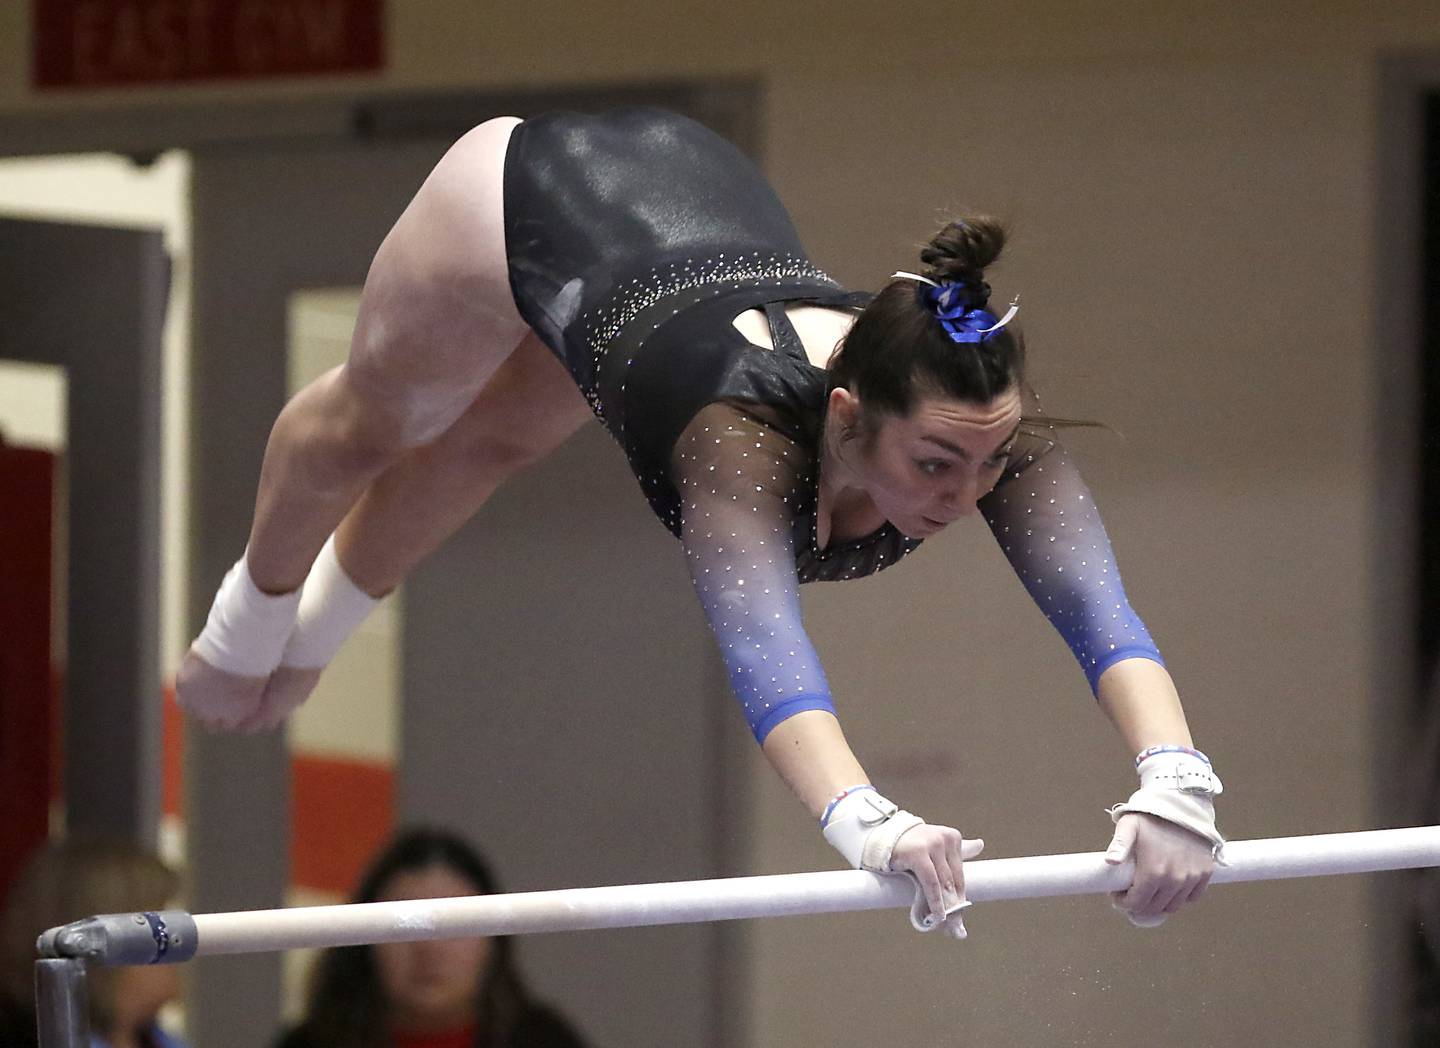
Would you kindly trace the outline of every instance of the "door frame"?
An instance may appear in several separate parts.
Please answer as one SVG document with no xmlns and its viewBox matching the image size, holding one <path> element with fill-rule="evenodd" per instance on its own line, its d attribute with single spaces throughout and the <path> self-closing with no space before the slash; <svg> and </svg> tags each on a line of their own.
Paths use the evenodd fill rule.
<svg viewBox="0 0 1440 1048">
<path fill-rule="evenodd" d="M 158 842 L 162 787 L 160 647 L 159 643 L 161 408 L 161 338 L 168 292 L 169 266 L 161 232 L 14 218 L 0 219 L 0 357 L 63 367 L 67 378 L 66 521 L 63 735 L 64 797 L 67 830 L 128 838 L 154 848 Z"/>
<path fill-rule="evenodd" d="M 762 122 L 760 85 L 749 78 L 711 81 L 662 81 L 640 85 L 577 86 L 529 90 L 365 92 L 319 93 L 301 98 L 217 103 L 196 98 L 182 102 L 127 104 L 0 114 L 0 157 L 107 152 L 122 154 L 143 162 L 166 151 L 236 147 L 261 148 L 285 142 L 355 141 L 455 134 L 479 110 L 523 116 L 556 109 L 600 110 L 633 105 L 661 105 L 725 130 L 727 135 L 753 157 L 758 155 Z"/>
</svg>

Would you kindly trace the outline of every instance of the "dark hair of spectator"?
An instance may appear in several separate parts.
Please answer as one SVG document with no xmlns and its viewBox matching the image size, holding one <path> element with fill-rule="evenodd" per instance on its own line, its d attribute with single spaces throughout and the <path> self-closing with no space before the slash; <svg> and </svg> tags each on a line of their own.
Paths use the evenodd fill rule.
<svg viewBox="0 0 1440 1048">
<path fill-rule="evenodd" d="M 312 974 L 305 1019 L 299 1031 L 304 1043 L 337 1048 L 387 1048 L 390 1036 L 386 1002 L 371 946 L 331 948 L 321 953 Z M 363 876 L 352 900 L 358 903 L 376 902 L 394 877 L 403 874 L 443 866 L 469 880 L 477 894 L 493 894 L 499 891 L 497 882 L 480 856 L 461 837 L 440 829 L 420 827 L 401 832 L 373 862 Z M 491 962 L 477 990 L 475 1048 L 500 1048 L 508 1043 L 513 1029 L 525 1010 L 527 995 L 513 962 L 509 937 L 493 937 Z"/>
</svg>

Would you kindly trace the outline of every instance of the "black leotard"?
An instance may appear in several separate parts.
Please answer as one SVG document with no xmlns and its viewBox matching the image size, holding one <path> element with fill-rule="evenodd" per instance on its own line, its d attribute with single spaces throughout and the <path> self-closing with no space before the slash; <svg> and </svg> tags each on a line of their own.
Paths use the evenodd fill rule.
<svg viewBox="0 0 1440 1048">
<path fill-rule="evenodd" d="M 816 537 L 817 454 L 826 400 L 826 373 L 810 364 L 782 309 L 787 301 L 847 308 L 861 303 L 808 260 L 785 210 L 757 169 L 729 143 L 688 119 L 656 110 L 628 110 L 595 117 L 558 113 L 525 121 L 514 130 L 505 163 L 505 225 L 511 284 L 520 313 L 567 367 L 594 411 L 623 448 L 656 514 L 684 542 L 691 573 L 753 730 L 760 739 L 780 721 L 805 709 L 833 709 L 822 669 L 800 622 L 797 582 L 862 577 L 892 564 L 919 545 L 887 523 L 868 536 L 820 547 Z M 1047 432 L 1017 438 L 1003 479 L 979 505 L 1030 594 L 1068 641 L 1093 685 L 1105 668 L 1124 657 L 1160 658 L 1149 635 L 1126 601 L 1105 534 L 1082 481 Z M 776 349 L 753 346 L 732 324 L 739 312 L 764 307 Z"/>
</svg>

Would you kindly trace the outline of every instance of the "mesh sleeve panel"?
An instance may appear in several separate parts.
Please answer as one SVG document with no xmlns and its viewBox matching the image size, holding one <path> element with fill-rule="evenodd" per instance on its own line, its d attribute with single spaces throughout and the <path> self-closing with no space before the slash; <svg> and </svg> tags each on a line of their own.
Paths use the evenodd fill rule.
<svg viewBox="0 0 1440 1048">
<path fill-rule="evenodd" d="M 1139 657 L 1164 664 L 1157 647 L 1126 595 L 1113 550 L 1090 491 L 1061 445 L 1048 435 L 1022 432 L 1014 447 L 1005 473 L 993 491 L 980 500 L 979 507 L 1015 572 L 1035 602 L 1069 646 L 1094 691 L 1101 673 L 1120 660 Z"/>
<path fill-rule="evenodd" d="M 810 456 L 786 437 L 735 407 L 715 403 L 702 410 L 681 435 L 673 453 L 673 474 L 682 498 L 682 541 L 693 583 L 728 670 L 731 687 L 758 742 L 778 724 L 803 710 L 833 710 L 829 687 L 817 653 L 803 627 L 793 544 L 794 501 L 809 479 Z"/>
</svg>

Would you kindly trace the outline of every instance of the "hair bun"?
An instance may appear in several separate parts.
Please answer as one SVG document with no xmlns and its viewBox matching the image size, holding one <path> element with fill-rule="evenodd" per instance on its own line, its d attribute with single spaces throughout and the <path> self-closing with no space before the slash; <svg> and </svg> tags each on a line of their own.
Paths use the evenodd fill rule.
<svg viewBox="0 0 1440 1048">
<path fill-rule="evenodd" d="M 932 238 L 919 255 L 926 267 L 923 276 L 940 283 L 952 282 L 983 285 L 985 269 L 995 262 L 1004 247 L 1006 236 L 1004 228 L 997 220 L 985 215 L 966 215 L 951 222 Z"/>
</svg>

